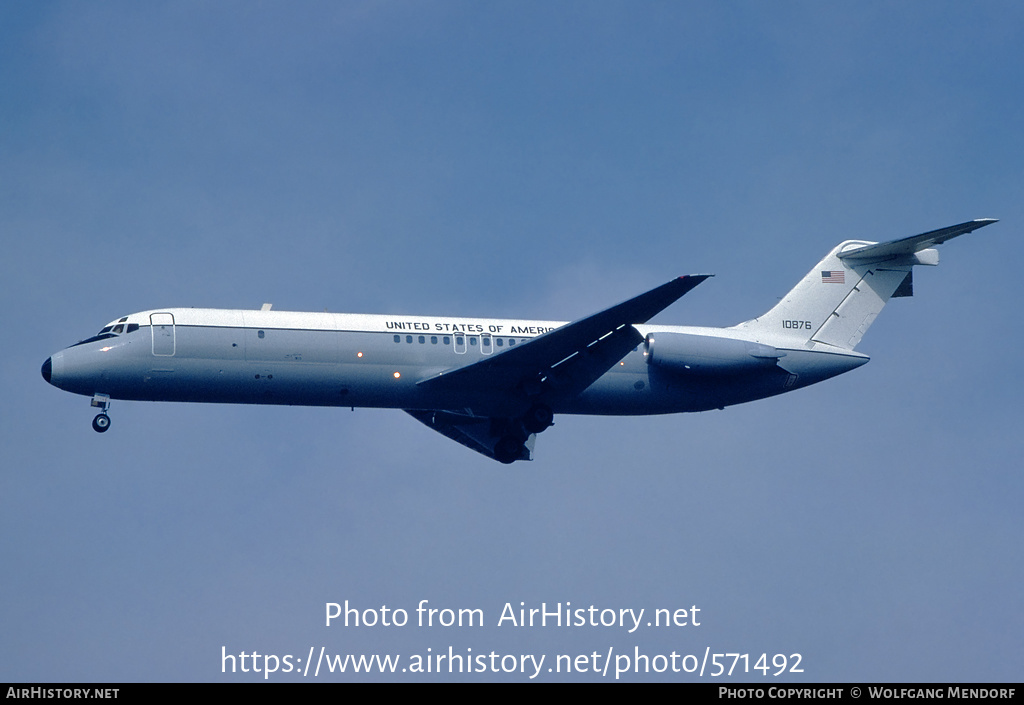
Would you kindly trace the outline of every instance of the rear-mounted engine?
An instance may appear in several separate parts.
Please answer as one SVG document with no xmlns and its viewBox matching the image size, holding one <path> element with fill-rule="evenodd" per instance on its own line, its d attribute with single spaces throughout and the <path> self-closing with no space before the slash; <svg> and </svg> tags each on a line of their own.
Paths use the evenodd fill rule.
<svg viewBox="0 0 1024 705">
<path fill-rule="evenodd" d="M 645 351 L 648 363 L 668 370 L 693 374 L 747 373 L 774 366 L 786 353 L 768 345 L 729 338 L 665 332 L 648 334 L 645 343 Z"/>
</svg>

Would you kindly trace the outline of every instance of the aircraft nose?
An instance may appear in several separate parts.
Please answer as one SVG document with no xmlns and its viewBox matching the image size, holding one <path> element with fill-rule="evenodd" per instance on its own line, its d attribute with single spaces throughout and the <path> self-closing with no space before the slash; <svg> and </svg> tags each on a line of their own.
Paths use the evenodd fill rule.
<svg viewBox="0 0 1024 705">
<path fill-rule="evenodd" d="M 43 364 L 41 369 L 41 373 L 44 379 L 47 383 L 51 383 L 52 367 L 52 363 L 51 358 L 47 358 Z"/>
</svg>

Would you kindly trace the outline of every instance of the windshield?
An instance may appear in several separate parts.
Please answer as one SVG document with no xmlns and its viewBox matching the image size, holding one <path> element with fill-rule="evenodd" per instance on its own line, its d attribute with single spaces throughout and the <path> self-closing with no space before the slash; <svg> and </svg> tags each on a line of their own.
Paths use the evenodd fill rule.
<svg viewBox="0 0 1024 705">
<path fill-rule="evenodd" d="M 69 347 L 75 347 L 81 345 L 117 337 L 122 333 L 131 333 L 136 331 L 140 328 L 139 324 L 132 323 L 125 325 L 127 317 L 121 319 L 118 323 L 105 326 L 98 334 L 78 342 Z"/>
</svg>

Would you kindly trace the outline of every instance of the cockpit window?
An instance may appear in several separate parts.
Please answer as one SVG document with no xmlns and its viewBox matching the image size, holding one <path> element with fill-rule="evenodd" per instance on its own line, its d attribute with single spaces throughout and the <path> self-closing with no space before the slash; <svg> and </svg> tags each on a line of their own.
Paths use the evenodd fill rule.
<svg viewBox="0 0 1024 705">
<path fill-rule="evenodd" d="M 101 329 L 97 335 L 78 342 L 71 346 L 72 347 L 85 344 L 116 337 L 120 334 L 126 333 L 130 334 L 140 329 L 140 324 L 134 323 L 126 323 L 128 317 L 123 317 L 118 321 Z"/>
<path fill-rule="evenodd" d="M 71 346 L 72 347 L 115 337 L 119 334 L 126 333 L 130 334 L 140 329 L 140 325 L 136 323 L 126 323 L 127 317 L 120 319 L 117 323 L 106 326 L 96 335 L 78 342 Z"/>
</svg>

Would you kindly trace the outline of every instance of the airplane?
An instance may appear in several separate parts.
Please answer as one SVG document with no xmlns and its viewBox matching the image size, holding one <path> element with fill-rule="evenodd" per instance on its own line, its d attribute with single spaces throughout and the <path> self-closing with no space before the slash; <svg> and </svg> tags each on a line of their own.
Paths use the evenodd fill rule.
<svg viewBox="0 0 1024 705">
<path fill-rule="evenodd" d="M 641 415 L 714 410 L 799 389 L 862 366 L 870 357 L 854 349 L 889 298 L 913 295 L 912 267 L 939 264 L 935 246 L 998 221 L 986 218 L 882 243 L 848 239 L 835 247 L 784 297 L 764 315 L 727 328 L 645 325 L 650 319 L 712 275 L 683 275 L 626 301 L 572 322 L 401 315 L 372 315 L 276 311 L 267 303 L 259 310 L 168 308 L 137 312 L 108 323 L 99 333 L 50 356 L 41 367 L 44 380 L 60 389 L 91 397 L 91 406 L 101 409 L 91 425 L 100 434 L 109 430 L 111 399 L 130 400 L 394 408 L 461 444 L 503 464 L 532 459 L 536 436 L 553 425 L 554 414 Z"/>
</svg>

